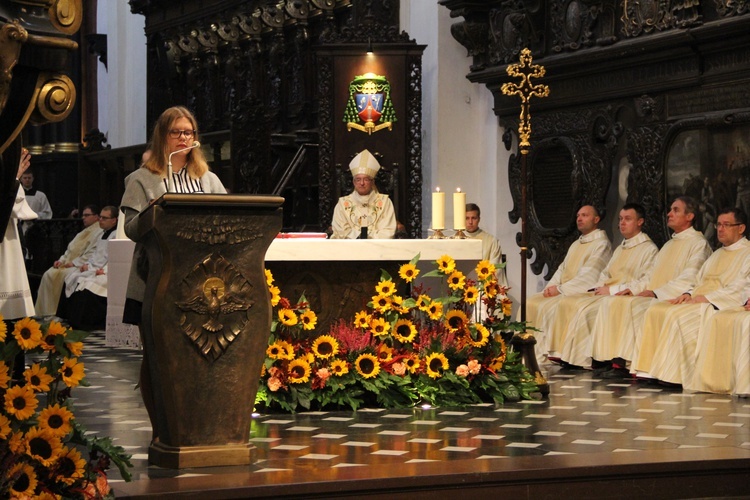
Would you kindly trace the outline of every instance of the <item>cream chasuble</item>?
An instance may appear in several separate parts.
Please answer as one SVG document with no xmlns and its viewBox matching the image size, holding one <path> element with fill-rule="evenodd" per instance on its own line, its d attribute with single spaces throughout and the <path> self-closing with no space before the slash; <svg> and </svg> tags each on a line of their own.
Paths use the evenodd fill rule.
<svg viewBox="0 0 750 500">
<path fill-rule="evenodd" d="M 592 328 L 598 312 L 598 304 L 607 297 L 588 293 L 586 295 L 566 297 L 559 301 L 554 321 L 548 330 L 551 335 L 551 344 L 550 351 L 560 351 L 559 358 L 576 366 L 591 367 L 591 342 Z M 636 281 L 642 278 L 651 267 L 659 249 L 645 232 L 622 242 L 616 249 L 606 268 L 602 272 L 599 280 L 595 287 L 606 286 L 610 287 L 610 295 L 625 289 L 630 289 Z"/>
<path fill-rule="evenodd" d="M 701 332 L 694 375 L 691 380 L 686 380 L 683 384 L 684 390 L 739 395 L 750 395 L 750 312 L 743 307 L 716 312 L 711 318 L 706 331 Z M 745 298 L 750 291 L 746 289 Z"/>
<path fill-rule="evenodd" d="M 592 328 L 592 355 L 594 360 L 605 361 L 618 357 L 629 361 L 636 358 L 642 329 L 643 318 L 648 307 L 659 300 L 669 300 L 679 295 L 694 285 L 697 274 L 704 262 L 711 254 L 711 249 L 703 234 L 690 227 L 679 233 L 675 233 L 659 252 L 647 274 L 631 288 L 634 296 L 610 296 L 599 302 L 597 315 Z M 635 296 L 645 290 L 653 290 L 659 299 Z"/>
<path fill-rule="evenodd" d="M 684 304 L 674 305 L 667 302 L 659 302 L 649 307 L 645 315 L 640 353 L 634 369 L 666 382 L 681 384 L 692 378 L 695 366 L 697 345 L 700 345 L 699 334 L 703 326 L 707 326 L 716 309 L 722 310 L 742 306 L 743 293 L 750 273 L 750 242 L 744 238 L 728 247 L 723 247 L 713 253 L 702 267 L 697 278 L 697 284 L 693 290 L 689 290 L 693 296 L 704 295 L 710 302 L 706 304 Z"/>
<path fill-rule="evenodd" d="M 96 244 L 102 233 L 102 229 L 95 223 L 79 232 L 69 244 L 64 254 L 58 259 L 62 264 L 71 263 L 74 267 L 49 268 L 42 277 L 35 305 L 36 316 L 46 316 L 56 314 L 59 300 L 66 276 L 74 272 L 82 265 L 87 262 L 94 252 Z"/>
<path fill-rule="evenodd" d="M 527 301 L 527 320 L 530 326 L 537 326 L 542 324 L 541 318 L 554 312 L 555 307 L 564 296 L 579 294 L 583 293 L 595 285 L 611 254 L 611 244 L 604 230 L 596 229 L 587 235 L 579 237 L 570 247 L 563 262 L 558 268 L 547 286 L 557 286 L 561 293 L 559 296 L 545 298 L 542 293 L 533 294 Z M 537 357 L 541 360 L 549 350 L 549 337 L 545 331 L 533 332 L 537 340 Z"/>
</svg>

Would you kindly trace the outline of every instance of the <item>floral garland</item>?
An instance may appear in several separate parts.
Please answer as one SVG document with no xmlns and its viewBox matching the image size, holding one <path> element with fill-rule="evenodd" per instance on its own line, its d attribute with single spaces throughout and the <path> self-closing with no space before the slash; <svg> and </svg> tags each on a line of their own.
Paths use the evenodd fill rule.
<svg viewBox="0 0 750 500">
<path fill-rule="evenodd" d="M 0 412 L 0 498 L 113 498 L 105 473 L 112 462 L 118 467 L 124 479 L 129 480 L 130 457 L 122 447 L 114 446 L 110 438 L 87 437 L 85 428 L 75 420 L 73 404 L 69 398 L 72 389 L 79 385 L 86 386 L 83 363 L 79 362 L 87 332 L 70 330 L 57 321 L 41 324 L 33 319 L 25 318 L 15 322 L 11 333 L 0 314 L 0 394 L 2 405 Z M 17 356 L 21 353 L 33 358 L 33 364 L 23 372 L 22 379 L 12 379 Z"/>
<path fill-rule="evenodd" d="M 445 296 L 431 298 L 419 287 L 414 287 L 409 298 L 398 294 L 419 275 L 418 256 L 400 267 L 399 275 L 403 282 L 394 281 L 384 270 L 370 303 L 350 321 L 340 320 L 325 334 L 315 333 L 316 317 L 304 295 L 295 305 L 282 297 L 270 272 L 266 271 L 267 281 L 276 313 L 262 370 L 256 405 L 293 412 L 301 409 L 346 408 L 356 409 L 364 405 L 406 409 L 422 402 L 438 406 L 462 406 L 484 402 L 504 403 L 537 396 L 538 388 L 517 353 L 507 347 L 503 334 L 525 331 L 525 324 L 510 320 L 511 302 L 506 295 L 507 289 L 497 283 L 495 265 L 485 260 L 476 265 L 477 281 L 471 280 L 455 268 L 455 261 L 446 255 L 436 261 L 437 268 L 423 277 L 440 277 Z"/>
</svg>

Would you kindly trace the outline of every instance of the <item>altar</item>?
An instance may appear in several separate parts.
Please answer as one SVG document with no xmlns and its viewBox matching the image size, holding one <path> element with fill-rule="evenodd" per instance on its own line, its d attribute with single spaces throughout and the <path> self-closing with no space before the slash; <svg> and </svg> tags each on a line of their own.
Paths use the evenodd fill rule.
<svg viewBox="0 0 750 500">
<path fill-rule="evenodd" d="M 272 273 L 282 295 L 291 301 L 296 301 L 304 294 L 318 316 L 318 331 L 325 332 L 331 324 L 341 318 L 351 320 L 375 294 L 374 286 L 378 283 L 383 268 L 396 280 L 401 265 L 410 261 L 418 254 L 420 274 L 412 285 L 423 289 L 428 294 L 436 292 L 440 283 L 438 278 L 422 278 L 423 274 L 435 268 L 434 261 L 447 254 L 456 261 L 457 268 L 468 275 L 482 256 L 481 240 L 471 239 L 448 239 L 338 240 L 315 238 L 290 238 L 278 237 L 271 244 L 266 254 L 266 266 Z M 109 296 L 107 323 L 107 342 L 112 345 L 129 345 L 140 344 L 136 326 L 122 324 L 121 320 L 134 243 L 127 239 L 110 241 Z"/>
<path fill-rule="evenodd" d="M 412 283 L 412 287 L 420 287 L 425 293 L 439 295 L 440 278 L 422 278 L 426 272 L 435 268 L 434 262 L 446 254 L 456 261 L 457 268 L 466 274 L 473 270 L 482 255 L 481 241 L 473 239 L 439 239 L 349 240 L 335 240 L 311 238 L 287 239 L 278 237 L 271 244 L 266 254 L 266 268 L 271 271 L 282 295 L 294 303 L 304 294 L 318 316 L 318 332 L 326 332 L 331 323 L 341 318 L 351 321 L 355 313 L 363 309 L 376 293 L 375 288 L 384 269 L 397 281 L 399 267 L 419 255 L 420 276 Z"/>
</svg>

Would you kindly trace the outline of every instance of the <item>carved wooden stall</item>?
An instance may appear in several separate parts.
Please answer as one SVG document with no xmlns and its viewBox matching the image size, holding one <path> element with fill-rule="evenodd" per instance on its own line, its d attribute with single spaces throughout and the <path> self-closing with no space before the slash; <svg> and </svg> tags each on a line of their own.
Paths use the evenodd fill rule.
<svg viewBox="0 0 750 500">
<path fill-rule="evenodd" d="M 547 263 L 549 279 L 561 261 L 570 243 L 576 238 L 575 211 L 584 201 L 605 206 L 612 217 L 624 202 L 639 202 L 647 208 L 647 219 L 644 229 L 660 246 L 668 237 L 665 216 L 672 197 L 686 192 L 701 201 L 700 227 L 711 239 L 711 222 L 717 211 L 726 206 L 750 206 L 750 3 L 732 0 L 654 1 L 615 1 L 551 0 L 547 2 L 493 0 L 482 2 L 463 0 L 439 0 L 458 20 L 451 28 L 454 38 L 467 48 L 472 60 L 468 79 L 488 86 L 495 98 L 495 111 L 506 128 L 505 145 L 510 151 L 518 113 L 517 101 L 501 94 L 500 85 L 508 81 L 505 66 L 516 61 L 522 48 L 530 47 L 535 61 L 547 69 L 544 83 L 550 85 L 550 97 L 534 102 L 532 150 L 529 156 L 528 202 L 530 247 L 537 253 L 531 269 L 540 274 Z M 509 167 L 509 180 L 515 205 L 508 218 L 515 223 L 520 215 L 519 156 L 513 155 Z"/>
</svg>

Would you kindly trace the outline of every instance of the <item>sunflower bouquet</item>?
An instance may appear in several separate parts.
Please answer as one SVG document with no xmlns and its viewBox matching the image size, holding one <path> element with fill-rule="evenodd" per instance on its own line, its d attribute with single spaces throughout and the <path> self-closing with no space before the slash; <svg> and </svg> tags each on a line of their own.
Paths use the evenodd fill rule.
<svg viewBox="0 0 750 500">
<path fill-rule="evenodd" d="M 483 260 L 476 267 L 476 280 L 470 279 L 457 269 L 452 257 L 444 256 L 435 262 L 437 268 L 425 274 L 422 278 L 438 278 L 440 296 L 430 297 L 431 290 L 411 285 L 420 272 L 416 265 L 419 260 L 419 255 L 399 268 L 399 281 L 383 270 L 370 303 L 351 320 L 341 319 L 325 333 L 315 332 L 315 316 L 304 296 L 294 305 L 280 296 L 280 291 L 267 270 L 268 285 L 277 317 L 273 324 L 256 403 L 292 412 L 301 409 L 356 408 L 366 405 L 394 408 L 406 408 L 422 403 L 440 406 L 462 406 L 484 402 L 500 403 L 534 397 L 537 390 L 533 377 L 521 363 L 520 354 L 508 348 L 506 341 L 517 331 L 524 331 L 524 324 L 510 320 L 511 303 L 506 294 L 508 289 L 497 284 L 495 265 Z"/>
<path fill-rule="evenodd" d="M 0 412 L 0 498 L 106 498 L 112 495 L 105 474 L 111 463 L 115 463 L 126 480 L 130 478 L 127 467 L 132 466 L 123 449 L 113 445 L 111 439 L 87 436 L 84 427 L 76 421 L 70 395 L 73 388 L 86 384 L 84 377 L 84 366 L 79 360 L 87 332 L 72 330 L 55 321 L 41 324 L 30 317 L 16 321 L 11 331 L 0 314 L 0 393 L 2 405 Z M 22 371 L 14 365 L 25 357 L 32 365 L 21 372 L 19 379 L 14 374 Z"/>
</svg>

